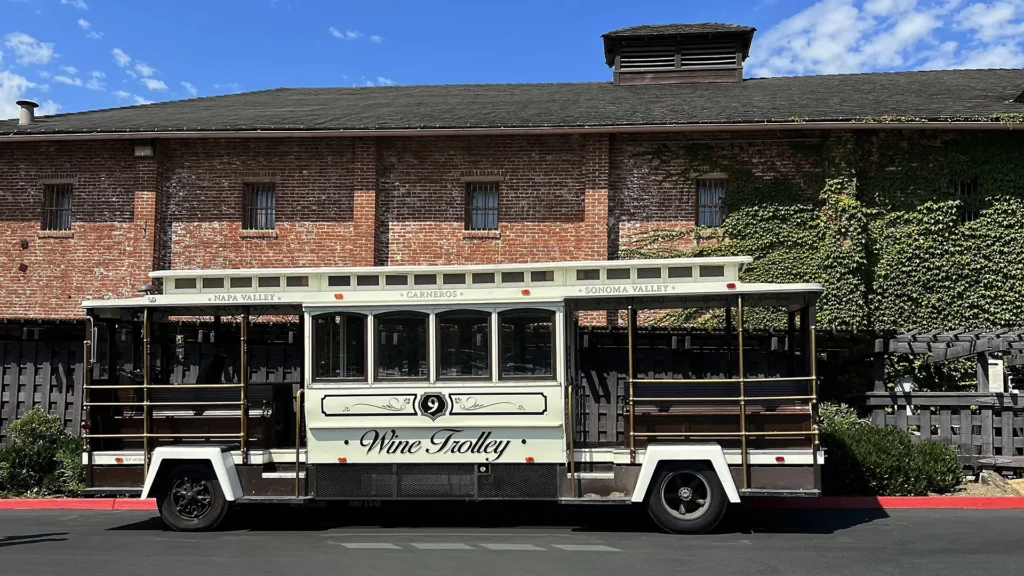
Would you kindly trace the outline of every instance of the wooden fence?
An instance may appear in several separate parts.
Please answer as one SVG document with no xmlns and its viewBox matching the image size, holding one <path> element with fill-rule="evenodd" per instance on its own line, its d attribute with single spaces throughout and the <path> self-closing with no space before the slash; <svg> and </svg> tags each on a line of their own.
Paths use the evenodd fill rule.
<svg viewBox="0 0 1024 576">
<path fill-rule="evenodd" d="M 914 441 L 938 441 L 956 447 L 965 465 L 990 465 L 1016 467 L 1024 465 L 1024 400 L 1018 394 L 993 392 L 946 393 L 942 392 L 872 392 L 865 395 L 865 405 L 869 412 L 873 424 L 880 426 L 893 426 L 912 432 Z"/>
<path fill-rule="evenodd" d="M 8 426 L 19 417 L 37 406 L 50 413 L 60 416 L 69 430 L 78 433 L 80 425 L 83 344 L 79 342 L 57 342 L 30 340 L 13 341 L 0 341 L 0 446 L 5 444 L 8 434 Z"/>
</svg>

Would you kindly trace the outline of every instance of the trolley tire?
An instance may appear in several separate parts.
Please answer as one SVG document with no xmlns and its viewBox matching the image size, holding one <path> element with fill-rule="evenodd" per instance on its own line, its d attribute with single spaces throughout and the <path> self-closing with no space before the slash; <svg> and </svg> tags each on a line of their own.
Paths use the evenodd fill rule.
<svg viewBox="0 0 1024 576">
<path fill-rule="evenodd" d="M 700 462 L 688 462 L 673 465 L 661 471 L 648 496 L 647 503 L 649 515 L 660 528 L 666 532 L 674 534 L 701 534 L 709 532 L 715 528 L 724 515 L 728 504 L 728 499 L 716 472 L 711 465 Z M 701 491 L 706 493 L 703 512 L 691 518 L 679 514 L 667 503 L 663 495 L 667 489 L 673 491 L 668 485 L 672 481 L 678 482 L 683 478 L 703 479 Z"/>
<path fill-rule="evenodd" d="M 229 504 L 224 495 L 217 478 L 210 466 L 193 463 L 182 463 L 174 466 L 162 480 L 162 488 L 158 500 L 158 505 L 161 518 L 171 530 L 181 532 L 192 532 L 213 531 L 221 522 L 229 509 Z M 188 486 L 196 486 L 201 485 L 200 491 L 209 495 L 209 504 L 205 508 L 205 512 L 195 518 L 182 514 L 179 510 L 180 498 L 175 497 L 175 490 Z"/>
</svg>

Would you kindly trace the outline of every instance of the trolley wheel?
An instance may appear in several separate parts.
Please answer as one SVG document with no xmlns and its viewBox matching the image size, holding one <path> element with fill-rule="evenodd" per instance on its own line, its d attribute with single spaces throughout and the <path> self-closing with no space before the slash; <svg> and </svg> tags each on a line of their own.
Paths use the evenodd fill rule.
<svg viewBox="0 0 1024 576">
<path fill-rule="evenodd" d="M 166 478 L 159 503 L 160 516 L 167 526 L 175 531 L 190 532 L 207 531 L 215 529 L 225 516 L 229 505 L 211 467 L 195 464 L 181 464 L 173 468 Z"/>
<path fill-rule="evenodd" d="M 709 532 L 715 527 L 724 515 L 728 502 L 719 478 L 711 466 L 703 463 L 683 463 L 671 468 L 663 470 L 658 477 L 648 499 L 648 511 L 653 520 L 666 532 L 677 534 L 697 534 Z"/>
</svg>

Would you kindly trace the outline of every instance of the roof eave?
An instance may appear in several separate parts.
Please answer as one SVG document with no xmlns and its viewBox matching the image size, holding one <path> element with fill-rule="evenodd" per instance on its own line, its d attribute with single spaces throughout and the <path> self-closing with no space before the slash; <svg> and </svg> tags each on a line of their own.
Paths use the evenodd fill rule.
<svg viewBox="0 0 1024 576">
<path fill-rule="evenodd" d="M 407 129 L 348 129 L 214 130 L 83 132 L 37 132 L 0 134 L 0 142 L 30 141 L 144 139 L 223 138 L 344 137 L 450 136 L 469 135 L 525 135 L 546 134 L 716 132 L 790 130 L 1024 130 L 1024 124 L 998 120 L 969 120 L 893 121 L 862 119 L 825 121 L 756 122 L 671 124 L 556 126 L 423 128 Z"/>
</svg>

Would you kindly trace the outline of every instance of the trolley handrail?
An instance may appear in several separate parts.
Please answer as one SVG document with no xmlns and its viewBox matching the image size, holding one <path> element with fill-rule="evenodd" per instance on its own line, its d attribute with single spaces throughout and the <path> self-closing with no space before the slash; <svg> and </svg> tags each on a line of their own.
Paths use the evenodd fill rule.
<svg viewBox="0 0 1024 576">
<path fill-rule="evenodd" d="M 818 378 L 816 367 L 816 332 L 812 310 L 808 312 L 806 326 L 808 341 L 804 353 L 808 361 L 810 376 L 746 377 L 746 368 L 744 360 L 744 303 L 742 294 L 737 294 L 735 299 L 736 311 L 736 326 L 737 376 L 732 378 L 710 378 L 706 379 L 680 378 L 657 379 L 636 377 L 634 356 L 636 321 L 636 309 L 631 306 L 627 307 L 627 341 L 628 369 L 626 381 L 628 389 L 628 435 L 630 462 L 636 463 L 636 438 L 739 438 L 742 474 L 742 488 L 747 489 L 750 485 L 747 439 L 758 437 L 810 437 L 816 475 L 818 462 L 819 436 L 816 417 Z M 678 403 L 739 403 L 739 432 L 636 432 L 636 407 L 639 402 L 659 404 Z M 810 431 L 747 431 L 747 404 L 783 402 L 791 403 L 794 408 L 806 409 L 810 424 Z M 635 397 L 636 384 L 739 384 L 738 396 L 716 397 Z M 807 382 L 810 394 L 801 395 L 750 396 L 746 385 L 766 382 Z M 732 331 L 731 323 L 727 319 L 727 330 Z"/>
<path fill-rule="evenodd" d="M 296 413 L 296 429 L 295 468 L 295 497 L 298 498 L 301 496 L 300 491 L 300 479 L 299 475 L 300 469 L 301 428 L 303 413 L 302 403 L 304 398 L 304 391 L 301 387 L 296 394 L 296 403 L 295 407 Z"/>
</svg>

